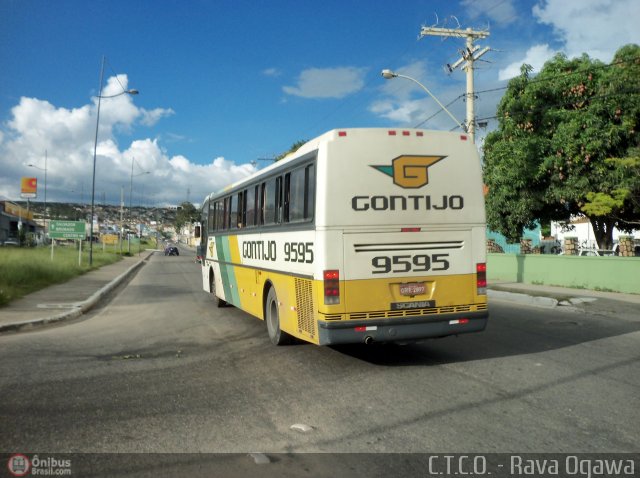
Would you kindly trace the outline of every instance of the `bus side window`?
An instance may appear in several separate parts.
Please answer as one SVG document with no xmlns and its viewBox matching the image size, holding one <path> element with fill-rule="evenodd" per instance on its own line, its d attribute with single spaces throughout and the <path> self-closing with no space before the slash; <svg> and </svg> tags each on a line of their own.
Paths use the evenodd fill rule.
<svg viewBox="0 0 640 478">
<path fill-rule="evenodd" d="M 276 223 L 281 223 L 283 214 L 283 180 L 282 176 L 276 177 L 276 197 L 275 220 Z"/>
<path fill-rule="evenodd" d="M 245 220 L 246 212 L 246 190 L 238 193 L 238 200 L 237 223 L 237 227 L 242 228 L 246 226 Z"/>
<path fill-rule="evenodd" d="M 263 225 L 271 225 L 276 223 L 276 221 L 278 210 L 278 200 L 277 193 L 278 191 L 276 178 L 269 180 L 263 184 L 263 199 L 264 203 L 263 208 Z"/>
<path fill-rule="evenodd" d="M 229 228 L 234 229 L 238 227 L 239 208 L 240 194 L 237 194 L 230 197 L 231 208 L 230 211 L 230 218 Z"/>
<path fill-rule="evenodd" d="M 258 212 L 258 198 L 259 186 L 255 186 L 252 191 L 248 191 L 247 203 L 246 212 L 246 227 L 252 227 L 257 224 Z"/>
<path fill-rule="evenodd" d="M 305 218 L 305 169 L 299 168 L 288 174 L 290 178 L 289 183 L 286 187 L 288 188 L 287 195 L 289 199 L 288 212 L 288 220 L 291 222 L 302 222 Z"/>
<path fill-rule="evenodd" d="M 214 205 L 215 225 L 214 223 L 215 229 L 216 230 L 222 230 L 223 226 L 223 206 L 221 201 L 216 201 Z"/>
<path fill-rule="evenodd" d="M 265 223 L 266 213 L 265 209 L 266 205 L 266 183 L 262 183 L 260 186 L 261 191 L 260 192 L 259 218 L 259 225 L 264 225 Z"/>
<path fill-rule="evenodd" d="M 208 221 L 205 223 L 204 220 L 202 221 L 203 229 L 205 229 L 205 225 L 206 223 L 206 229 L 212 232 L 215 228 L 215 203 L 209 202 L 207 202 L 207 213 Z"/>
<path fill-rule="evenodd" d="M 291 173 L 284 174 L 284 201 L 283 222 L 289 222 L 290 208 L 290 193 Z"/>
<path fill-rule="evenodd" d="M 304 218 L 309 220 L 313 219 L 315 203 L 315 168 L 313 163 L 305 168 L 305 188 L 304 211 Z"/>
<path fill-rule="evenodd" d="M 254 203 L 255 205 L 254 220 L 253 222 L 255 226 L 260 225 L 260 214 L 259 212 L 261 208 L 260 203 L 260 185 L 256 185 L 254 189 Z"/>
<path fill-rule="evenodd" d="M 224 199 L 224 220 L 223 229 L 227 231 L 230 227 L 231 221 L 231 197 L 227 197 L 225 198 Z"/>
</svg>

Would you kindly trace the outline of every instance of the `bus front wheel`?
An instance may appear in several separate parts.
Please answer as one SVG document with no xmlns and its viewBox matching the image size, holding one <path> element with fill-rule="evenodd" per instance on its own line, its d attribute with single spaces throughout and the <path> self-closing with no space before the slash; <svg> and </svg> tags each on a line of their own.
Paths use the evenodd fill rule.
<svg viewBox="0 0 640 478">
<path fill-rule="evenodd" d="M 209 284 L 210 294 L 212 294 L 214 298 L 214 299 L 217 303 L 217 307 L 224 307 L 227 303 L 216 295 L 215 278 L 213 272 L 211 271 L 209 275 Z"/>
<path fill-rule="evenodd" d="M 265 316 L 269 337 L 272 343 L 276 345 L 283 345 L 291 343 L 292 337 L 280 329 L 279 312 L 278 302 L 275 290 L 273 287 L 269 291 L 265 306 Z"/>
</svg>

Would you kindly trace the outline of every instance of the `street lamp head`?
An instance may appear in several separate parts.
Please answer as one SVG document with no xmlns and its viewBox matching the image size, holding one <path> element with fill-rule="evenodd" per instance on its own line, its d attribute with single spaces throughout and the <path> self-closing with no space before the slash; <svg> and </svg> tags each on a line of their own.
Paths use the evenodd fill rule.
<svg viewBox="0 0 640 478">
<path fill-rule="evenodd" d="M 387 69 L 383 69 L 380 75 L 386 79 L 389 79 L 394 78 L 398 76 L 396 73 L 391 70 Z"/>
<path fill-rule="evenodd" d="M 108 95 L 106 96 L 98 95 L 97 98 L 100 99 L 106 99 L 113 98 L 127 94 L 130 95 L 138 95 L 139 91 L 135 89 L 131 89 L 127 90 L 123 90 L 122 92 L 112 95 Z"/>
</svg>

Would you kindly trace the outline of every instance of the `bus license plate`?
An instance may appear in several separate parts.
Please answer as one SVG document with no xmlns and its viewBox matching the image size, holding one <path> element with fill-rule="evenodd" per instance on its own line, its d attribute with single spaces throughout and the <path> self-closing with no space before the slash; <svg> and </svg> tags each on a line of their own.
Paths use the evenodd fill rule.
<svg viewBox="0 0 640 478">
<path fill-rule="evenodd" d="M 400 294 L 406 296 L 412 296 L 424 294 L 426 291 L 426 287 L 424 283 L 409 283 L 405 284 L 400 284 Z"/>
</svg>

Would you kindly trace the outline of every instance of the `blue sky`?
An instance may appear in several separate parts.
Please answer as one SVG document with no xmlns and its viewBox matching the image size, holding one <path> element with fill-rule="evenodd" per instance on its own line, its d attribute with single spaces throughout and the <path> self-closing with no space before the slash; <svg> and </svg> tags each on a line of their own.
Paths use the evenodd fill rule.
<svg viewBox="0 0 640 478">
<path fill-rule="evenodd" d="M 416 84 L 404 79 L 383 80 L 379 71 L 389 68 L 422 81 L 449 108 L 457 118 L 465 119 L 465 74 L 459 70 L 448 75 L 442 67 L 458 59 L 463 39 L 418 38 L 422 25 L 487 29 L 491 35 L 477 44 L 493 48 L 476 65 L 475 86 L 479 92 L 503 87 L 524 61 L 538 69 L 557 51 L 572 57 L 584 52 L 607 63 L 624 43 L 640 43 L 640 3 L 636 0 L 405 0 L 394 2 L 387 0 L 210 0 L 172 1 L 0 0 L 0 197 L 19 200 L 21 176 L 39 177 L 39 201 L 43 198 L 44 176 L 42 169 L 47 155 L 47 200 L 90 202 L 97 99 L 102 55 L 107 56 L 103 95 L 116 94 L 129 87 L 141 92 L 101 101 L 96 180 L 96 201 L 117 204 L 123 187 L 126 204 L 163 205 L 189 200 L 198 204 L 205 195 L 268 164 L 257 159 L 278 155 L 300 139 L 310 139 L 333 128 L 362 127 L 414 127 L 440 109 Z M 492 117 L 503 90 L 478 94 L 476 117 Z M 420 126 L 429 129 L 450 129 L 456 125 L 442 112 Z M 129 199 L 132 165 L 134 195 Z M 479 132 L 478 143 L 481 147 L 484 130 Z"/>
</svg>

